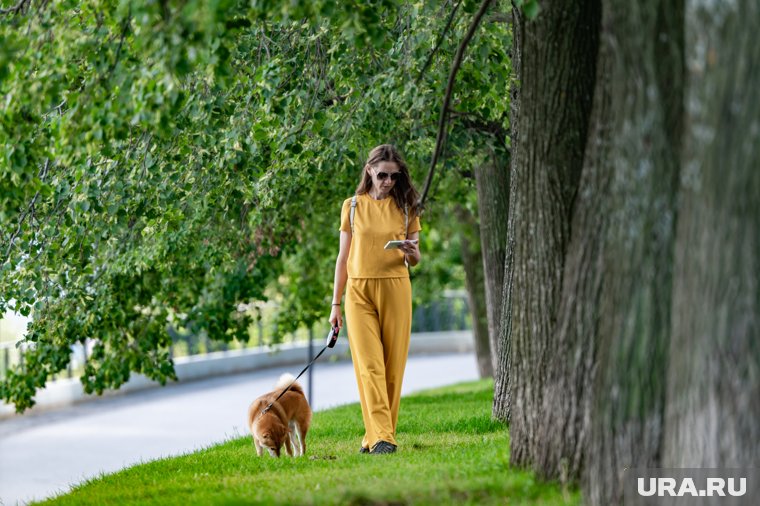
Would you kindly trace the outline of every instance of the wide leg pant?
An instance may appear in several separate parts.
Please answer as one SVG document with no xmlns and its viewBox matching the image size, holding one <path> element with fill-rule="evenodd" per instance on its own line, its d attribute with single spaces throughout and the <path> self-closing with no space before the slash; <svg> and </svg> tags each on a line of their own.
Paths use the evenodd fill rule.
<svg viewBox="0 0 760 506">
<path fill-rule="evenodd" d="M 410 278 L 372 278 L 368 279 L 348 279 L 345 304 L 349 344 L 357 381 L 365 430 L 362 446 L 369 449 L 381 439 L 397 445 L 395 435 L 399 409 L 401 388 L 409 347 L 412 313 Z"/>
</svg>

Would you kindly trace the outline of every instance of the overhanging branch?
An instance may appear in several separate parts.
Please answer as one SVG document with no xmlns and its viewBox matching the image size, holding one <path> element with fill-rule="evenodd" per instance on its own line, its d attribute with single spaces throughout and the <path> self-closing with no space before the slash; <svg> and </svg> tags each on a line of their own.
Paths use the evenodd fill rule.
<svg viewBox="0 0 760 506">
<path fill-rule="evenodd" d="M 0 15 L 13 14 L 19 14 L 23 10 L 26 5 L 30 3 L 31 0 L 20 0 L 15 6 L 4 9 L 0 8 Z"/>
<path fill-rule="evenodd" d="M 436 165 L 444 144 L 449 107 L 453 90 L 456 75 L 462 62 L 465 50 L 473 36 L 489 6 L 492 0 L 483 0 L 482 4 L 474 17 L 464 38 L 461 42 L 456 53 L 449 76 L 444 101 L 440 111 L 438 132 L 435 149 L 433 155 L 423 191 L 418 204 L 419 209 L 422 209 L 431 185 Z"/>
<path fill-rule="evenodd" d="M 25 220 L 30 216 L 34 219 L 35 206 L 40 193 L 39 189 L 35 194 L 26 210 L 20 214 L 16 231 L 11 235 L 6 252 L 5 257 L 2 263 L 3 264 L 9 261 L 12 250 L 15 244 L 15 241 L 22 232 Z M 40 172 L 39 179 L 44 182 L 49 169 L 50 159 L 46 159 L 45 163 Z"/>
<path fill-rule="evenodd" d="M 446 34 L 449 30 L 453 22 L 453 20 L 458 9 L 461 4 L 461 0 L 453 7 L 446 25 L 440 35 L 433 50 L 429 55 L 426 62 L 423 67 L 415 83 L 418 84 L 424 75 L 431 64 L 434 56 L 437 52 Z"/>
</svg>

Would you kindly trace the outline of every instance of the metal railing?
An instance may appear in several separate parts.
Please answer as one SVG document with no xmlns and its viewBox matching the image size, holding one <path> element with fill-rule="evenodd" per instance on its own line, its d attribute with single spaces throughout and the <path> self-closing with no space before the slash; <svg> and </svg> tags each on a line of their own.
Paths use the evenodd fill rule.
<svg viewBox="0 0 760 506">
<path fill-rule="evenodd" d="M 452 292 L 444 295 L 443 299 L 423 305 L 419 305 L 413 310 L 412 333 L 449 331 L 472 329 L 472 321 L 466 296 L 463 292 Z M 248 341 L 233 340 L 229 343 L 210 339 L 206 334 L 192 335 L 183 335 L 168 329 L 173 339 L 169 351 L 172 357 L 203 355 L 214 352 L 248 348 L 262 348 L 275 341 L 274 337 L 278 335 L 276 325 L 269 321 L 259 320 L 252 325 Z M 77 343 L 71 347 L 71 360 L 66 370 L 55 375 L 52 379 L 74 378 L 81 374 L 96 341 L 86 340 L 85 344 Z M 9 369 L 19 366 L 23 371 L 25 343 L 18 345 L 14 342 L 0 343 L 0 379 L 5 377 Z M 323 328 L 314 328 L 310 329 L 304 328 L 294 333 L 282 337 L 278 342 L 306 342 L 322 334 Z"/>
<path fill-rule="evenodd" d="M 446 297 L 441 300 L 425 305 L 421 305 L 415 308 L 412 321 L 412 332 L 432 332 L 454 330 L 466 330 L 472 328 L 472 320 L 468 303 L 466 296 L 462 294 L 456 294 L 458 295 Z"/>
</svg>

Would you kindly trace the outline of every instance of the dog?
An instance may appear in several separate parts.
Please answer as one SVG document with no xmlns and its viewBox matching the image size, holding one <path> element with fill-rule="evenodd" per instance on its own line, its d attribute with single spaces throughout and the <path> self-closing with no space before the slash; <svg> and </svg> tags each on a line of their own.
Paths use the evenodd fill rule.
<svg viewBox="0 0 760 506">
<path fill-rule="evenodd" d="M 283 445 L 288 455 L 293 456 L 305 455 L 306 449 L 306 438 L 311 422 L 312 412 L 301 385 L 296 382 L 275 402 L 276 398 L 296 379 L 291 375 L 287 373 L 281 376 L 275 385 L 273 391 L 263 395 L 252 402 L 248 410 L 248 424 L 258 456 L 262 455 L 265 447 L 271 456 L 280 457 Z M 270 403 L 274 403 L 268 411 L 263 412 Z"/>
</svg>

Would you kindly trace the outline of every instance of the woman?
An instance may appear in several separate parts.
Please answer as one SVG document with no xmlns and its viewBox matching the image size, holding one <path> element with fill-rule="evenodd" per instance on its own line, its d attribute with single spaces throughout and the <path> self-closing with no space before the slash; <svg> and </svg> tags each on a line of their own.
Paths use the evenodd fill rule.
<svg viewBox="0 0 760 506">
<path fill-rule="evenodd" d="M 408 353 L 412 318 L 411 285 L 407 265 L 414 266 L 420 262 L 419 239 L 420 226 L 417 206 L 418 194 L 412 184 L 406 164 L 394 146 L 385 144 L 372 149 L 363 170 L 362 179 L 354 197 L 344 201 L 341 214 L 340 247 L 335 270 L 334 291 L 330 321 L 333 326 L 343 327 L 340 300 L 346 287 L 345 309 L 347 318 L 349 343 L 358 385 L 365 431 L 360 452 L 375 454 L 394 453 L 397 447 L 395 436 L 399 407 L 401 386 Z M 392 240 L 403 241 L 397 249 L 384 249 L 385 244 Z"/>
</svg>

